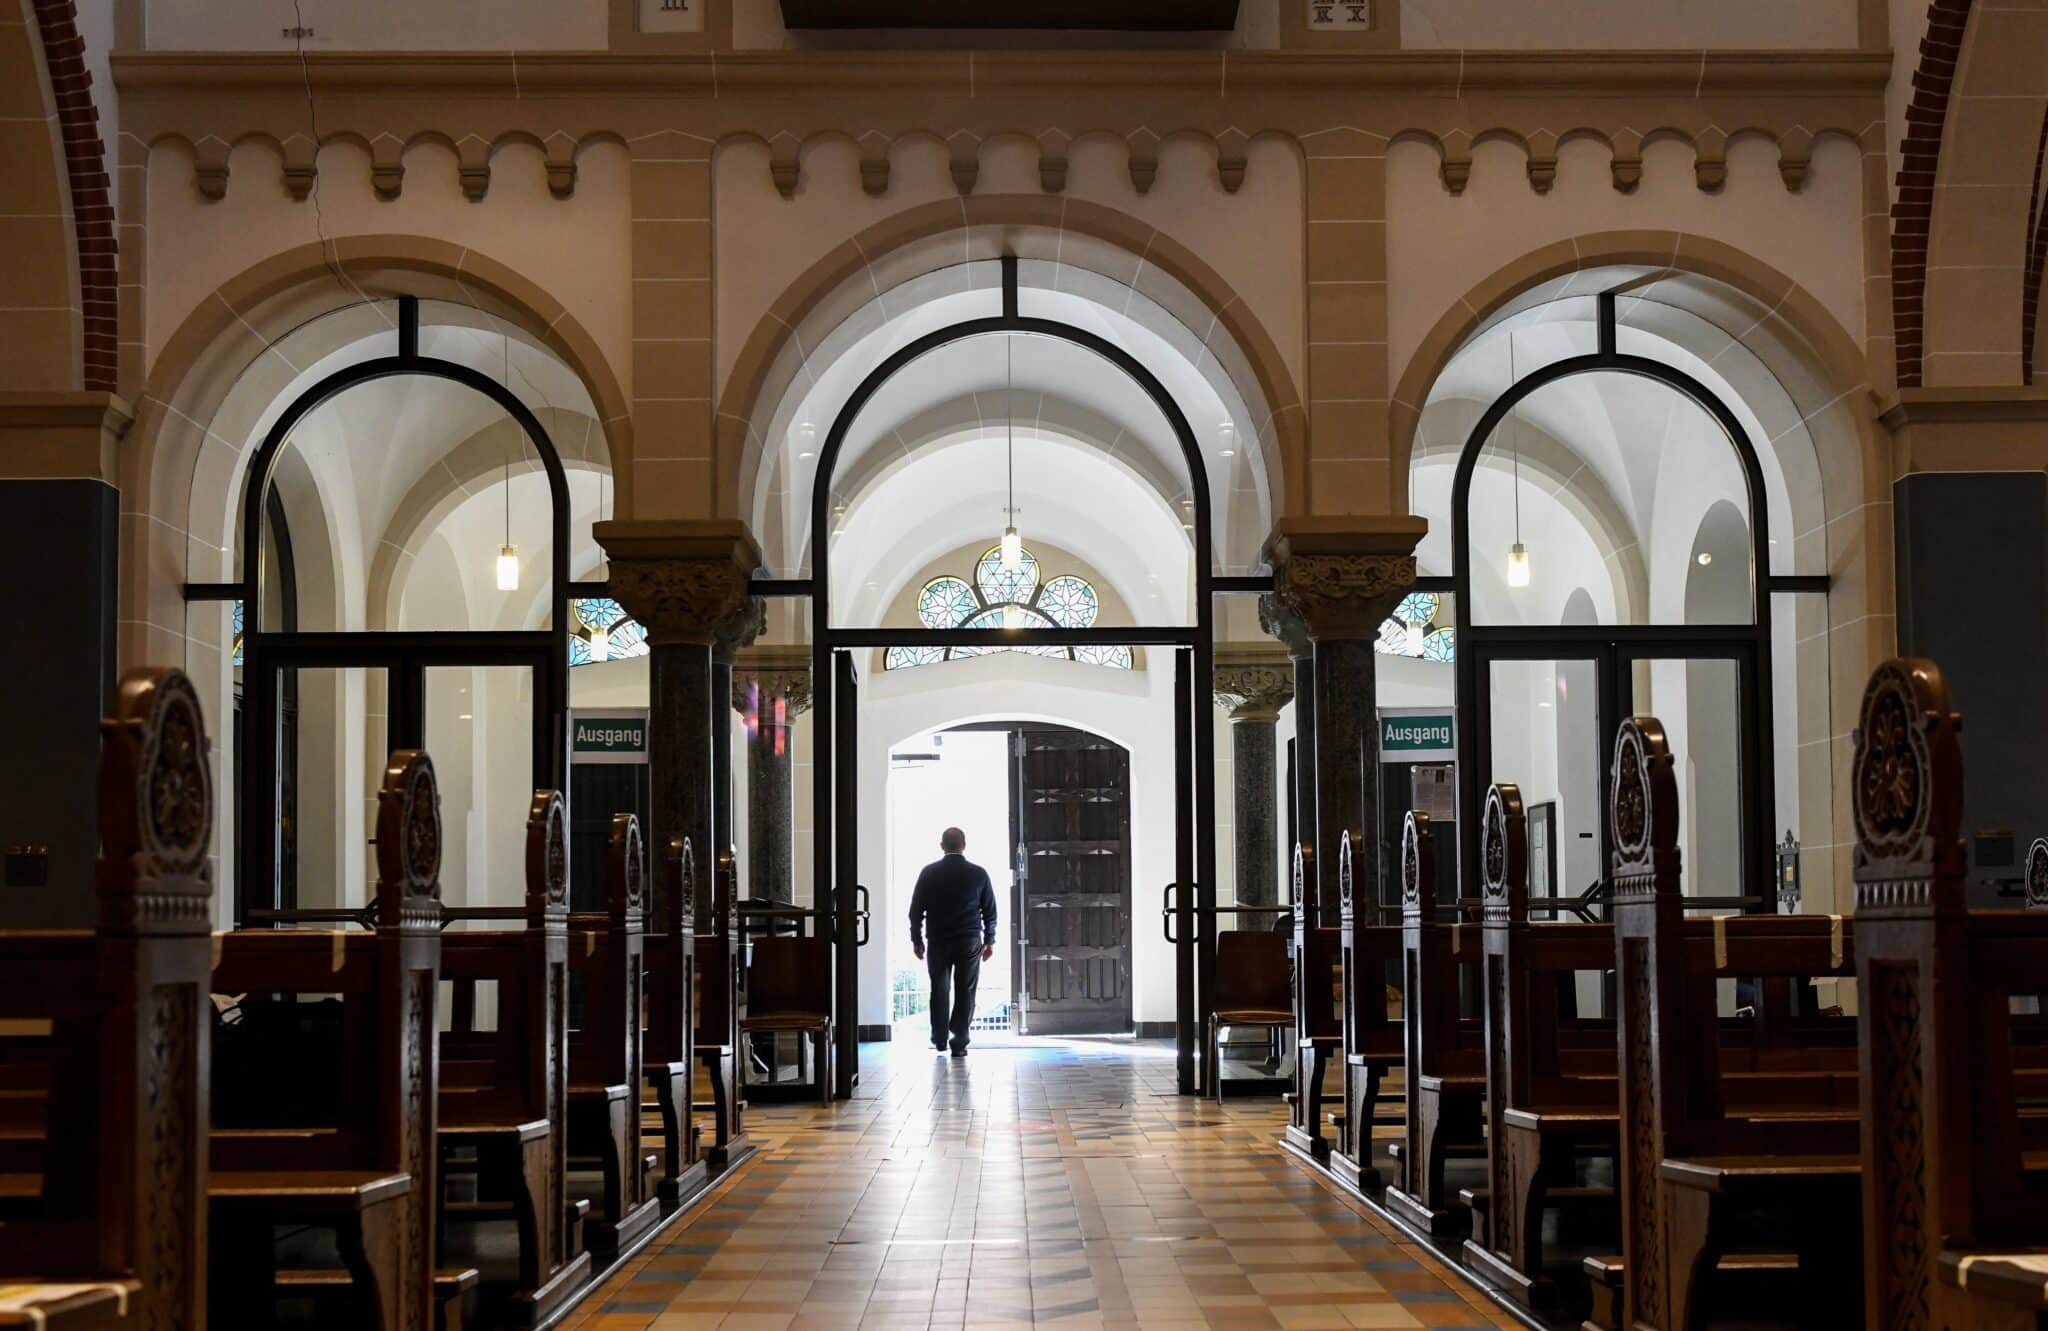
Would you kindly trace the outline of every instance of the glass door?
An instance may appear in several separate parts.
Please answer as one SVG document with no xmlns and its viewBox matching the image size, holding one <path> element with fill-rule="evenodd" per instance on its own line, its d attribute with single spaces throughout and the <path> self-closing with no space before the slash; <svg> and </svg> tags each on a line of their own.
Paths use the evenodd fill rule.
<svg viewBox="0 0 2048 1331">
<path fill-rule="evenodd" d="M 1526 808 L 1548 805 L 1558 896 L 1577 896 L 1605 879 L 1608 854 L 1603 833 L 1606 774 L 1604 760 L 1607 740 L 1618 721 L 1604 695 L 1603 685 L 1610 668 L 1601 653 L 1587 649 L 1583 654 L 1525 657 L 1486 653 L 1479 665 L 1486 692 L 1478 736 L 1482 766 L 1480 790 L 1497 781 L 1517 784 Z M 1469 825 L 1476 843 L 1477 816 L 1459 820 Z M 1467 886 L 1477 893 L 1478 874 Z"/>
</svg>

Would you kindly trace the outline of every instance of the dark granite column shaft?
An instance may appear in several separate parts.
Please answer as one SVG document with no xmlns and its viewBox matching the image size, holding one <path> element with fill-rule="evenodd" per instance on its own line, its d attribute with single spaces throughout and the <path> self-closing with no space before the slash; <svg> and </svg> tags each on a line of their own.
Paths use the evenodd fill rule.
<svg viewBox="0 0 2048 1331">
<path fill-rule="evenodd" d="M 1371 642 L 1353 639 L 1316 640 L 1313 663 L 1316 731 L 1315 778 L 1317 877 L 1322 922 L 1334 924 L 1339 908 L 1339 845 L 1347 832 L 1362 838 L 1368 851 L 1377 846 L 1377 817 L 1369 739 L 1375 720 L 1375 665 Z M 1363 864 L 1353 866 L 1356 873 L 1371 874 L 1374 860 L 1369 853 Z"/>
<path fill-rule="evenodd" d="M 1237 904 L 1266 906 L 1278 903 L 1276 796 L 1276 723 L 1263 717 L 1234 720 L 1231 727 L 1234 788 L 1234 872 Z M 1241 921 L 1242 927 L 1269 924 L 1270 920 Z"/>
<path fill-rule="evenodd" d="M 747 721 L 748 887 L 751 898 L 794 904 L 793 857 L 793 751 L 796 717 L 809 706 L 811 696 L 809 660 L 768 649 L 745 653 L 732 685 L 732 707 Z"/>
<path fill-rule="evenodd" d="M 688 836 L 698 866 L 699 914 L 712 876 L 702 869 L 714 860 L 712 659 L 709 643 L 655 642 L 650 649 L 650 736 L 652 844 L 664 847 L 674 835 Z M 700 928 L 709 920 L 698 918 Z"/>
</svg>

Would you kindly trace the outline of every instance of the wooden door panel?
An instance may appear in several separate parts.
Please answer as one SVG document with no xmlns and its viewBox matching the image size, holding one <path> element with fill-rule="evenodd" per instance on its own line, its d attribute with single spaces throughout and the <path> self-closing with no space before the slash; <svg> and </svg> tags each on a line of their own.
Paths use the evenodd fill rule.
<svg viewBox="0 0 2048 1331">
<path fill-rule="evenodd" d="M 1025 1031 L 1038 1034 L 1119 1033 L 1130 1029 L 1131 911 L 1129 761 L 1125 750 L 1100 737 L 1062 728 L 1025 727 L 1015 734 L 1017 862 L 1020 873 L 1020 1000 Z"/>
</svg>

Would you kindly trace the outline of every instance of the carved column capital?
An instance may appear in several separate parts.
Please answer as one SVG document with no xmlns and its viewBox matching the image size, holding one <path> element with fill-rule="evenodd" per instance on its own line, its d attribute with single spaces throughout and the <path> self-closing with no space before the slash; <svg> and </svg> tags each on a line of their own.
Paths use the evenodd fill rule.
<svg viewBox="0 0 2048 1331">
<path fill-rule="evenodd" d="M 741 654 L 735 665 L 731 698 L 732 708 L 745 715 L 758 703 L 765 713 L 773 700 L 780 699 L 786 703 L 786 716 L 791 719 L 809 709 L 812 701 L 811 665 L 807 656 L 787 651 L 750 651 Z"/>
<path fill-rule="evenodd" d="M 1282 605 L 1276 593 L 1267 593 L 1260 596 L 1258 603 L 1259 618 L 1262 629 L 1285 646 L 1290 657 L 1298 660 L 1311 657 L 1313 644 L 1306 623 L 1298 616 Z"/>
<path fill-rule="evenodd" d="M 1252 657 L 1220 659 L 1215 667 L 1213 690 L 1216 703 L 1229 709 L 1232 721 L 1276 721 L 1280 711 L 1295 696 L 1292 666 L 1287 660 L 1274 655 L 1263 659 Z"/>
<path fill-rule="evenodd" d="M 748 584 L 760 561 L 759 548 L 742 522 L 724 520 L 607 521 L 596 525 L 594 535 L 607 552 L 612 594 L 648 631 L 649 640 L 656 645 L 682 643 L 716 646 L 724 636 L 736 640 L 758 610 L 749 603 Z"/>
<path fill-rule="evenodd" d="M 719 626 L 713 642 L 713 657 L 716 662 L 730 665 L 736 662 L 741 650 L 752 645 L 766 629 L 766 602 L 762 598 L 749 596 L 740 611 Z"/>
<path fill-rule="evenodd" d="M 1275 569 L 1275 596 L 1279 606 L 1301 619 L 1314 640 L 1369 640 L 1415 582 L 1415 546 L 1427 529 L 1426 521 L 1416 516 L 1281 519 L 1266 544 L 1265 556 Z"/>
</svg>

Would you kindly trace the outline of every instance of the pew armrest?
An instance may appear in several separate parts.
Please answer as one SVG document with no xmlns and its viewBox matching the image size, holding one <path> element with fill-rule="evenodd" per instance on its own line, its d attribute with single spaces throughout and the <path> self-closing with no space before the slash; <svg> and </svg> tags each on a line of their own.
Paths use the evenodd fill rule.
<svg viewBox="0 0 2048 1331">
<path fill-rule="evenodd" d="M 1941 1251 L 1938 1262 L 1939 1278 L 1945 1283 L 1975 1296 L 2038 1312 L 2048 1312 L 2048 1248 L 1999 1251 Z"/>
<path fill-rule="evenodd" d="M 479 1122 L 444 1122 L 437 1126 L 437 1138 L 444 1144 L 465 1144 L 485 1139 L 508 1139 L 520 1143 L 541 1139 L 549 1135 L 552 1126 L 547 1118 L 526 1121 Z"/>
<path fill-rule="evenodd" d="M 214 1171 L 209 1175 L 208 1199 L 212 1207 L 267 1214 L 285 1212 L 297 1215 L 343 1215 L 360 1212 L 405 1195 L 412 1187 L 412 1174 L 368 1171 Z"/>
<path fill-rule="evenodd" d="M 1658 1174 L 1665 1182 L 1719 1194 L 1748 1193 L 1779 1186 L 1861 1182 L 1860 1159 L 1854 1155 L 1758 1155 L 1754 1156 L 1718 1156 L 1663 1159 Z"/>
</svg>

